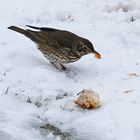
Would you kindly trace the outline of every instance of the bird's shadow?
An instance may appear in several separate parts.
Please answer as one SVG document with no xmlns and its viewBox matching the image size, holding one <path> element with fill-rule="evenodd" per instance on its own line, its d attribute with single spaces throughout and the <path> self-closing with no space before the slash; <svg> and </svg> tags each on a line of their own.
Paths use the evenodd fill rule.
<svg viewBox="0 0 140 140">
<path fill-rule="evenodd" d="M 77 69 L 73 67 L 72 68 L 68 68 L 64 71 L 63 72 L 66 76 L 67 77 L 74 80 L 76 83 L 77 79 L 76 81 L 76 76 L 79 75 L 77 74 L 81 72 Z"/>
</svg>

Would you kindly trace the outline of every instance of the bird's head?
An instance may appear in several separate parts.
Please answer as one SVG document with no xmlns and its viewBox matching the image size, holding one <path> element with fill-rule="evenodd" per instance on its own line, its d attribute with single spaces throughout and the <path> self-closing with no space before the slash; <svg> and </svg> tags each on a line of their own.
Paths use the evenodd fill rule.
<svg viewBox="0 0 140 140">
<path fill-rule="evenodd" d="M 101 59 L 101 55 L 96 51 L 95 51 L 93 46 L 91 42 L 89 40 L 82 38 L 80 38 L 78 42 L 77 42 L 75 47 L 78 54 L 79 55 L 81 56 L 92 53 L 94 54 L 96 58 Z"/>
</svg>

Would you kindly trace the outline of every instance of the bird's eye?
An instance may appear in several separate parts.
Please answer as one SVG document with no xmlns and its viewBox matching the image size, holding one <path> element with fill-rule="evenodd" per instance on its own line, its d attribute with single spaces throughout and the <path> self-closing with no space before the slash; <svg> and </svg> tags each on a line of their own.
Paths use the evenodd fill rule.
<svg viewBox="0 0 140 140">
<path fill-rule="evenodd" d="M 87 49 L 86 46 L 83 46 L 83 49 L 86 50 Z"/>
</svg>

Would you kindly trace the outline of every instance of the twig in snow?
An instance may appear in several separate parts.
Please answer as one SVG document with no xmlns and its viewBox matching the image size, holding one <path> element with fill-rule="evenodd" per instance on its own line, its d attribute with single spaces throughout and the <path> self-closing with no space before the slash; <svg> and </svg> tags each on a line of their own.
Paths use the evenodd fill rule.
<svg viewBox="0 0 140 140">
<path fill-rule="evenodd" d="M 123 92 L 125 93 L 125 94 L 133 92 L 133 90 L 127 90 Z"/>
<path fill-rule="evenodd" d="M 3 75 L 6 76 L 6 72 L 5 71 Z"/>
<path fill-rule="evenodd" d="M 68 136 L 69 138 L 70 134 L 66 132 L 62 132 L 62 130 L 55 126 L 49 123 L 46 124 L 39 127 L 47 130 L 51 132 L 52 132 L 53 135 L 58 135 L 63 139 L 61 140 L 65 140 Z"/>
<path fill-rule="evenodd" d="M 8 86 L 5 92 L 6 96 L 7 95 L 9 90 L 9 86 Z"/>
<path fill-rule="evenodd" d="M 131 22 L 134 22 L 134 17 L 132 15 L 131 20 Z"/>
</svg>

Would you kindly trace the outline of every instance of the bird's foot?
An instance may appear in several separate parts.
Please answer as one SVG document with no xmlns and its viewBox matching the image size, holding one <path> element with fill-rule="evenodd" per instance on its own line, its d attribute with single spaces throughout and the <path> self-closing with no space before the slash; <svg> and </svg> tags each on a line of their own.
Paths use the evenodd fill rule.
<svg viewBox="0 0 140 140">
<path fill-rule="evenodd" d="M 61 65 L 61 69 L 64 71 L 67 71 L 68 70 L 64 65 L 60 64 Z"/>
<path fill-rule="evenodd" d="M 61 71 L 67 71 L 67 68 L 63 65 L 59 63 L 57 63 L 51 62 L 52 65 L 56 68 Z"/>
<path fill-rule="evenodd" d="M 52 63 L 55 68 L 56 68 L 60 71 L 65 73 L 67 77 L 74 80 L 75 81 L 78 81 L 74 79 L 76 78 L 74 78 L 77 74 L 78 73 L 74 70 L 71 70 L 67 68 L 62 64 L 61 63 L 57 63 L 51 62 L 51 65 Z"/>
</svg>

